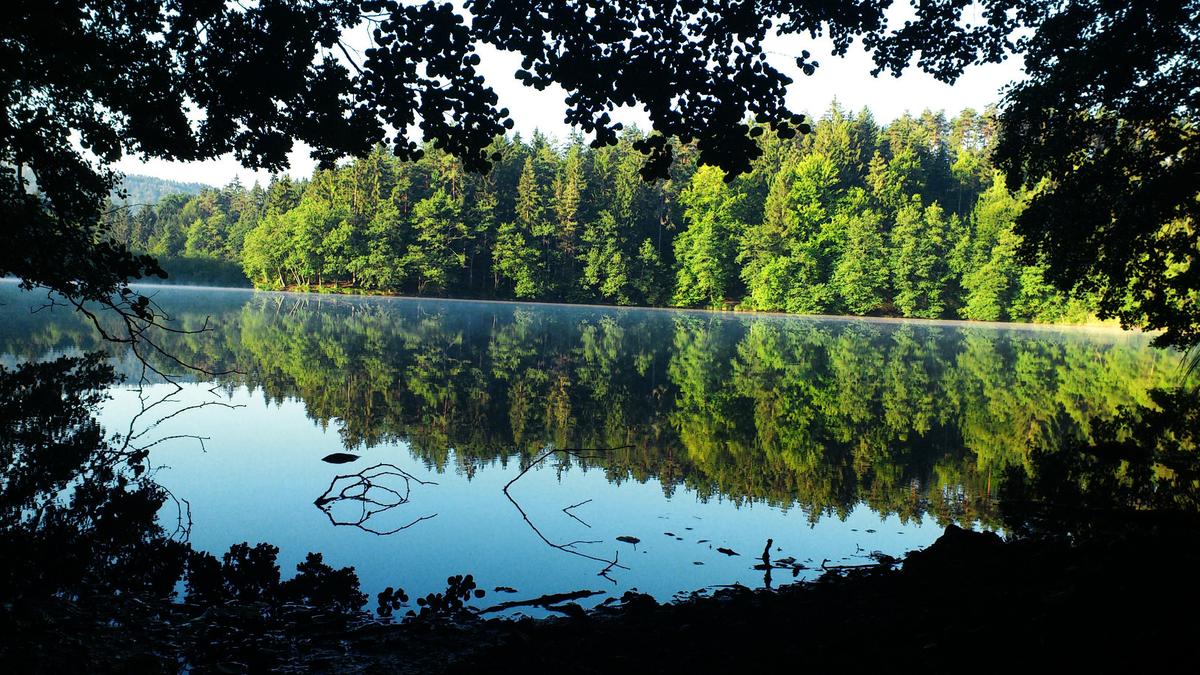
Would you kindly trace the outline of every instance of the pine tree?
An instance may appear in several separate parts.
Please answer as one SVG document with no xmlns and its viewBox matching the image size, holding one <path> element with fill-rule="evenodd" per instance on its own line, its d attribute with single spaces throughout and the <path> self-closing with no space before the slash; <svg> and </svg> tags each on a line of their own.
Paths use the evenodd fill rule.
<svg viewBox="0 0 1200 675">
<path fill-rule="evenodd" d="M 554 208 L 557 219 L 555 237 L 558 263 L 554 266 L 559 272 L 556 286 L 562 289 L 568 289 L 575 273 L 575 259 L 577 255 L 579 243 L 579 216 L 584 182 L 581 147 L 577 144 L 572 144 L 568 149 L 560 172 L 554 182 Z"/>
<path fill-rule="evenodd" d="M 684 210 L 685 229 L 675 237 L 676 275 L 675 292 L 671 302 L 678 306 L 717 306 L 723 302 L 736 275 L 734 260 L 736 252 L 735 237 L 745 226 L 734 219 L 734 211 L 744 195 L 734 193 L 726 182 L 724 172 L 718 168 L 705 166 L 698 169 L 687 187 L 679 196 Z"/>
</svg>

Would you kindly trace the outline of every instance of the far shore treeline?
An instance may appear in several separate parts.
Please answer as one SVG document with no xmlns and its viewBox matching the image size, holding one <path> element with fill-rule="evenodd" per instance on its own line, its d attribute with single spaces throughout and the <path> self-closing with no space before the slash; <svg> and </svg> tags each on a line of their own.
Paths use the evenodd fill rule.
<svg viewBox="0 0 1200 675">
<path fill-rule="evenodd" d="M 455 158 L 430 146 L 418 161 L 401 161 L 379 147 L 368 156 L 297 182 L 284 176 L 247 188 L 238 182 L 192 195 L 172 193 L 151 206 L 111 210 L 108 225 L 130 248 L 155 254 L 176 281 L 274 288 L 691 307 L 733 307 L 752 310 L 1050 322 L 1085 322 L 1092 314 L 1089 298 L 1066 296 L 1045 282 L 1042 265 L 1020 261 L 1013 226 L 1029 195 L 1009 192 L 990 161 L 997 131 L 996 110 L 965 110 L 953 119 L 928 111 L 880 126 L 868 110 L 850 114 L 835 104 L 806 134 L 786 140 L 759 126 L 753 130 L 764 151 L 749 173 L 729 179 L 720 169 L 697 165 L 690 147 L 678 144 L 670 179 L 650 184 L 638 175 L 645 158 L 632 145 L 643 134 L 629 129 L 615 146 L 593 149 L 576 135 L 561 143 L 544 136 L 499 138 L 493 144 L 495 167 L 488 175 L 469 174 Z"/>
</svg>

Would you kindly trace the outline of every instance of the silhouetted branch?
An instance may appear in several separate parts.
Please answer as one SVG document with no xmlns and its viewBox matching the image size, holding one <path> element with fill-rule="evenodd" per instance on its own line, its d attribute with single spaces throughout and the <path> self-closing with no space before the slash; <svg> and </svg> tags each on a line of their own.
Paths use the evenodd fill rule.
<svg viewBox="0 0 1200 675">
<path fill-rule="evenodd" d="M 30 311 L 36 312 L 57 307 L 72 307 L 89 321 L 103 340 L 115 344 L 125 345 L 139 362 L 141 369 L 136 384 L 139 409 L 131 418 L 113 456 L 128 459 L 135 457 L 143 458 L 150 448 L 169 440 L 187 438 L 198 440 L 203 450 L 206 437 L 192 434 L 173 434 L 141 445 L 140 440 L 164 423 L 188 411 L 214 406 L 233 409 L 243 407 L 221 401 L 207 401 L 185 406 L 163 415 L 139 429 L 139 424 L 155 411 L 177 401 L 173 397 L 184 390 L 174 375 L 157 365 L 155 361 L 173 364 L 187 371 L 197 372 L 212 377 L 233 373 L 234 370 L 212 370 L 183 360 L 163 346 L 155 334 L 196 335 L 212 331 L 211 317 L 205 317 L 203 325 L 193 330 L 167 325 L 175 319 L 154 300 L 153 296 L 130 292 L 125 292 L 99 304 L 117 318 L 116 329 L 105 325 L 99 314 L 79 299 L 68 297 L 61 299 L 52 290 L 47 290 L 46 303 Z M 146 387 L 152 383 L 151 373 L 171 389 L 153 401 L 146 395 Z M 216 395 L 215 386 L 208 391 Z"/>
<path fill-rule="evenodd" d="M 137 425 L 152 411 L 162 406 L 178 402 L 172 397 L 183 391 L 182 385 L 169 379 L 170 390 L 162 396 L 151 402 L 146 393 L 146 386 L 150 383 L 146 371 L 154 369 L 144 360 L 140 360 L 142 368 L 137 385 L 137 395 L 140 409 L 131 417 L 119 448 L 114 451 L 114 456 L 127 458 L 136 454 L 144 457 L 149 449 L 166 441 L 189 437 L 199 442 L 202 450 L 206 449 L 204 443 L 209 437 L 192 434 L 174 434 L 162 437 L 145 444 L 140 444 L 140 439 L 164 423 L 186 412 L 213 406 L 235 409 L 245 407 L 241 404 L 233 404 L 222 401 L 206 401 L 181 407 L 173 411 L 163 414 L 139 430 Z M 207 391 L 215 395 L 215 386 Z"/>
<path fill-rule="evenodd" d="M 235 373 L 236 369 L 212 370 L 184 361 L 164 348 L 153 335 L 154 331 L 177 335 L 196 335 L 212 331 L 210 317 L 206 317 L 202 326 L 195 329 L 177 328 L 166 324 L 174 319 L 149 296 L 134 293 L 101 303 L 104 308 L 111 310 L 118 320 L 118 330 L 112 330 L 104 326 L 96 312 L 86 306 L 85 301 L 66 297 L 67 303 L 56 301 L 52 291 L 47 291 L 47 304 L 33 311 L 60 306 L 71 306 L 88 320 L 104 340 L 111 343 L 128 345 L 135 356 L 164 381 L 173 382 L 174 376 L 167 374 L 148 360 L 146 356 L 153 354 L 188 371 L 198 372 L 211 377 Z"/>
<path fill-rule="evenodd" d="M 509 492 L 510 487 L 531 470 L 556 452 L 580 459 L 594 459 L 604 457 L 600 454 L 589 455 L 584 453 L 602 453 L 633 447 L 628 445 L 611 448 L 553 448 L 546 451 L 535 458 L 504 486 L 503 493 L 518 511 L 526 523 L 543 542 L 549 546 L 567 553 L 598 562 L 604 563 L 608 566 L 601 573 L 608 578 L 606 573 L 613 568 L 628 569 L 616 560 L 610 560 L 578 551 L 573 548 L 577 544 L 600 543 L 596 541 L 577 540 L 563 544 L 556 543 L 547 538 L 532 521 L 524 510 Z"/>
<path fill-rule="evenodd" d="M 178 497 L 165 487 L 158 485 L 158 488 L 175 504 L 177 513 L 176 517 L 177 521 L 176 529 L 172 533 L 169 538 L 173 539 L 178 537 L 180 541 L 185 541 L 189 538 L 193 523 L 192 519 L 190 503 L 187 499 Z"/>
<path fill-rule="evenodd" d="M 343 43 L 339 39 L 337 45 L 347 61 L 360 76 L 364 74 L 361 69 L 352 57 Z"/>
<path fill-rule="evenodd" d="M 593 501 L 590 498 L 581 502 L 563 508 L 562 511 L 569 516 L 590 529 L 591 525 L 581 519 L 570 511 L 575 508 Z"/>
<path fill-rule="evenodd" d="M 608 576 L 608 572 L 615 566 L 617 566 L 619 559 L 619 551 L 615 551 L 613 561 L 597 574 L 602 577 L 603 577 L 616 585 L 616 580 Z"/>
<path fill-rule="evenodd" d="M 606 593 L 603 591 L 579 590 L 574 592 L 554 594 L 550 594 L 527 600 L 518 600 L 505 602 L 479 610 L 478 614 L 491 613 L 521 607 L 546 607 Z"/>
<path fill-rule="evenodd" d="M 367 525 L 369 520 L 380 513 L 384 513 L 409 502 L 412 482 L 422 485 L 437 485 L 432 482 L 422 480 L 391 464 L 381 463 L 354 474 L 338 475 L 332 479 L 326 491 L 313 502 L 326 515 L 334 526 L 351 526 L 376 535 L 385 536 L 410 528 L 420 522 L 436 517 L 436 513 L 420 517 L 402 526 L 387 530 L 379 530 Z M 355 520 L 340 520 L 333 515 L 333 505 L 346 501 L 359 503 L 360 513 Z M 400 491 L 377 482 L 388 477 L 395 477 L 404 483 Z M 341 489 L 337 489 L 339 481 L 348 481 Z"/>
</svg>

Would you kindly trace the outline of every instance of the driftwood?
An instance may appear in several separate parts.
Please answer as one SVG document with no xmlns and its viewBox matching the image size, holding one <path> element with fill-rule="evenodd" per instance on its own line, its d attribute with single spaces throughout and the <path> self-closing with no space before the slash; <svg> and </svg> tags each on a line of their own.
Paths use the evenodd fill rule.
<svg viewBox="0 0 1200 675">
<path fill-rule="evenodd" d="M 580 590 L 574 592 L 544 595 L 533 599 L 508 601 L 478 611 L 478 614 L 492 613 L 520 607 L 540 607 L 547 608 L 551 606 L 603 594 L 605 591 Z"/>
</svg>

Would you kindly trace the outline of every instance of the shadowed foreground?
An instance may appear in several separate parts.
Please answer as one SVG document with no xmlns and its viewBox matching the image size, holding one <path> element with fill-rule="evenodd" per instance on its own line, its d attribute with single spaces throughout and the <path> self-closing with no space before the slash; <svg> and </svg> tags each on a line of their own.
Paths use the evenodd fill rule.
<svg viewBox="0 0 1200 675">
<path fill-rule="evenodd" d="M 1187 668 L 1200 653 L 1195 641 L 1197 588 L 1194 578 L 1197 551 L 1157 532 L 1072 547 L 1060 542 L 1003 542 L 994 535 L 973 533 L 951 526 L 932 548 L 910 554 L 898 570 L 879 567 L 829 575 L 818 583 L 787 586 L 773 593 L 733 587 L 674 604 L 659 605 L 649 597 L 630 594 L 614 606 L 562 619 L 487 622 L 425 632 L 395 627 L 366 632 L 348 641 L 348 656 L 319 664 L 331 670 L 360 670 L 366 672 L 506 672 L 536 668 L 546 672 L 665 672 L 727 673 L 781 669 L 818 672 L 1006 670 L 1017 666 L 1106 672 L 1173 671 Z"/>
</svg>

